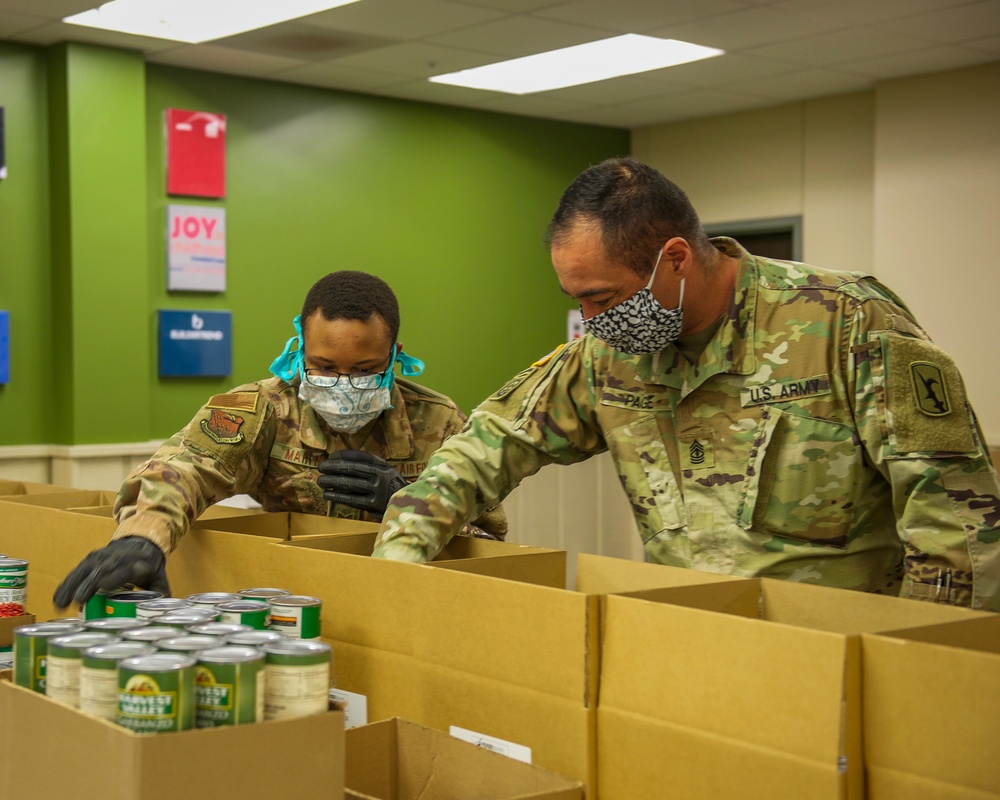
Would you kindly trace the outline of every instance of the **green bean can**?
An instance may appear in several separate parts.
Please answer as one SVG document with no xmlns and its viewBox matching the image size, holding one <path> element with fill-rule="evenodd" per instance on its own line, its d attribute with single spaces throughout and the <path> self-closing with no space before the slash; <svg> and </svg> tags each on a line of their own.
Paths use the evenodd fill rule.
<svg viewBox="0 0 1000 800">
<path fill-rule="evenodd" d="M 331 647 L 323 642 L 286 639 L 284 641 L 266 644 L 261 647 L 265 654 L 265 720 L 290 719 L 322 713 L 328 709 L 331 663 Z"/>
<path fill-rule="evenodd" d="M 243 599 L 266 603 L 273 598 L 284 596 L 288 596 L 292 594 L 290 591 L 284 589 L 271 587 L 259 587 L 240 590 L 237 594 Z"/>
<path fill-rule="evenodd" d="M 59 623 L 48 622 L 14 628 L 13 660 L 14 664 L 14 683 L 42 694 L 46 693 L 46 684 L 48 641 L 54 637 L 82 632 L 83 628 L 80 624 L 63 622 Z"/>
<path fill-rule="evenodd" d="M 181 633 L 178 629 L 170 626 L 152 625 L 127 631 L 123 631 L 120 635 L 122 641 L 155 644 L 165 639 L 175 638 Z"/>
<path fill-rule="evenodd" d="M 172 638 L 160 640 L 156 643 L 157 649 L 163 652 L 184 653 L 196 654 L 200 650 L 224 646 L 225 641 L 222 637 L 190 634 L 182 634 Z"/>
<path fill-rule="evenodd" d="M 196 683 L 196 727 L 214 727 L 264 721 L 265 684 L 265 656 L 261 651 L 250 647 L 225 646 L 197 652 Z"/>
<path fill-rule="evenodd" d="M 167 613 L 177 611 L 183 611 L 192 608 L 193 604 L 187 600 L 179 598 L 163 597 L 144 601 L 136 605 L 136 617 L 145 620 L 149 620 Z"/>
<path fill-rule="evenodd" d="M 119 724 L 137 733 L 157 733 L 187 730 L 194 727 L 195 696 L 194 691 L 196 659 L 189 655 L 161 652 L 156 654 L 125 658 L 117 664 L 118 708 L 116 719 Z"/>
<path fill-rule="evenodd" d="M 315 640 L 320 639 L 320 622 L 322 602 L 319 598 L 299 595 L 290 595 L 269 599 L 271 618 L 269 629 L 277 631 L 292 639 Z"/>
<path fill-rule="evenodd" d="M 227 645 L 240 646 L 246 646 L 259 648 L 268 643 L 282 641 L 286 638 L 281 634 L 277 632 L 268 630 L 249 630 L 251 631 L 233 634 L 227 637 Z"/>
<path fill-rule="evenodd" d="M 254 600 L 242 599 L 238 600 L 225 602 L 215 605 L 220 614 L 219 621 L 246 625 L 253 629 L 266 630 L 270 623 L 270 607 L 268 603 Z"/>
<path fill-rule="evenodd" d="M 25 612 L 27 585 L 28 561 L 10 558 L 0 558 L 0 604 L 1 616 L 7 617 L 22 616 Z"/>
<path fill-rule="evenodd" d="M 112 721 L 116 721 L 118 709 L 118 691 L 117 668 L 120 661 L 126 658 L 156 653 L 156 647 L 147 643 L 122 641 L 109 644 L 91 647 L 81 651 L 81 660 L 79 684 L 79 708 L 83 712 Z"/>
<path fill-rule="evenodd" d="M 218 620 L 218 613 L 214 608 L 202 607 L 194 607 L 185 610 L 166 613 L 154 619 L 157 626 L 167 626 L 184 629 L 191 625 Z"/>
<path fill-rule="evenodd" d="M 78 617 L 81 620 L 86 621 L 104 618 L 108 616 L 107 609 L 107 592 L 101 591 L 97 591 L 84 603 L 79 604 Z M 115 591 L 125 591 L 122 588 Z"/>
<path fill-rule="evenodd" d="M 240 599 L 239 595 L 233 593 L 219 592 L 205 592 L 188 595 L 186 600 L 196 605 L 213 607 L 219 603 Z"/>
<path fill-rule="evenodd" d="M 126 631 L 144 628 L 147 624 L 146 622 L 137 618 L 129 617 L 106 617 L 102 618 L 87 620 L 82 623 L 85 630 L 106 633 L 112 633 L 116 635 L 120 635 Z"/>
<path fill-rule="evenodd" d="M 83 631 L 83 632 L 54 637 L 49 640 L 48 645 L 45 694 L 49 697 L 77 708 L 79 704 L 81 657 L 82 650 L 95 646 L 110 644 L 118 641 L 117 637 L 110 633 Z"/>
<path fill-rule="evenodd" d="M 137 617 L 136 608 L 139 603 L 163 597 L 162 593 L 149 590 L 127 590 L 107 594 L 106 616 L 113 617 Z"/>
</svg>

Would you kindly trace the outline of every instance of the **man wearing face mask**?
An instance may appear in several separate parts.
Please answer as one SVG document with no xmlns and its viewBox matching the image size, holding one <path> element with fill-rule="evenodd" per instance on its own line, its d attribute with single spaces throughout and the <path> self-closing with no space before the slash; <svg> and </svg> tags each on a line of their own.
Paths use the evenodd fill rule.
<svg viewBox="0 0 1000 800">
<path fill-rule="evenodd" d="M 237 494 L 249 494 L 267 511 L 292 511 L 374 521 L 381 520 L 389 496 L 424 469 L 431 454 L 464 424 L 464 415 L 450 399 L 394 374 L 397 364 L 403 376 L 420 375 L 424 363 L 404 353 L 398 338 L 400 322 L 397 299 L 385 281 L 363 272 L 342 271 L 325 276 L 312 287 L 294 324 L 296 333 L 270 368 L 275 377 L 242 386 L 211 398 L 186 428 L 166 441 L 148 462 L 138 467 L 124 480 L 114 507 L 119 526 L 110 544 L 89 554 L 58 587 L 53 600 L 58 607 L 86 601 L 96 590 L 108 590 L 129 583 L 168 593 L 164 561 L 191 524 L 209 505 Z M 503 539 L 507 520 L 498 504 L 481 515 L 465 533 Z"/>
<path fill-rule="evenodd" d="M 570 464 L 609 450 L 628 497 L 649 561 L 747 577 L 763 576 L 1000 611 L 1000 488 L 956 366 L 929 338 L 900 299 L 871 276 L 752 256 L 731 238 L 708 239 L 686 195 L 657 171 L 631 159 L 613 159 L 585 170 L 564 193 L 549 228 L 550 256 L 563 291 L 579 302 L 588 335 L 562 346 L 514 377 L 474 411 L 465 430 L 436 452 L 422 477 L 392 498 L 374 551 L 377 557 L 414 561 L 431 559 L 457 529 L 548 463 Z"/>
</svg>

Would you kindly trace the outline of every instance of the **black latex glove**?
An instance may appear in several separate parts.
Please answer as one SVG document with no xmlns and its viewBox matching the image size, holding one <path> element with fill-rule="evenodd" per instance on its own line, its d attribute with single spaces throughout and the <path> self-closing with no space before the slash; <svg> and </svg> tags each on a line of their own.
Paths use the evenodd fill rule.
<svg viewBox="0 0 1000 800">
<path fill-rule="evenodd" d="M 139 536 L 127 536 L 113 541 L 104 547 L 90 552 L 69 574 L 57 588 L 53 596 L 53 603 L 58 608 L 66 608 L 72 601 L 83 604 L 98 591 L 110 591 L 129 584 L 159 592 L 168 597 L 170 592 L 165 570 L 165 557 L 162 550 L 150 540 Z"/>
<path fill-rule="evenodd" d="M 407 485 L 407 481 L 384 459 L 364 451 L 350 450 L 333 453 L 330 457 L 319 464 L 320 475 L 317 482 L 324 491 L 324 497 L 331 502 L 346 505 L 383 516 L 390 497 L 397 491 Z"/>
</svg>

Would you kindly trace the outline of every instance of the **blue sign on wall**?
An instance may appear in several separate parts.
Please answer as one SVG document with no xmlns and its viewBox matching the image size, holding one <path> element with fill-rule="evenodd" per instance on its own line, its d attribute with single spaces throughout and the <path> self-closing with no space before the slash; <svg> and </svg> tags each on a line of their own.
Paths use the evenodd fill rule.
<svg viewBox="0 0 1000 800">
<path fill-rule="evenodd" d="M 0 384 L 7 384 L 9 381 L 9 311 L 0 311 Z"/>
<path fill-rule="evenodd" d="M 198 376 L 225 376 L 231 374 L 232 356 L 232 335 L 231 312 L 189 311 L 159 310 L 159 377 Z"/>
</svg>

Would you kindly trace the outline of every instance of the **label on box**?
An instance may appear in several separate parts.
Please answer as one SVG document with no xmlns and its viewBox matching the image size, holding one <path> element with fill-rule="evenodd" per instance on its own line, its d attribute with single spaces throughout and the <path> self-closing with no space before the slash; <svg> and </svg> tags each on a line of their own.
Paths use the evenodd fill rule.
<svg viewBox="0 0 1000 800">
<path fill-rule="evenodd" d="M 367 696 L 335 688 L 329 688 L 329 699 L 345 704 L 345 728 L 351 728 L 366 725 L 368 721 L 367 714 Z"/>
<path fill-rule="evenodd" d="M 449 731 L 450 735 L 461 740 L 491 751 L 496 752 L 527 764 L 532 764 L 531 748 L 526 746 L 514 743 L 455 726 L 450 726 Z"/>
</svg>

